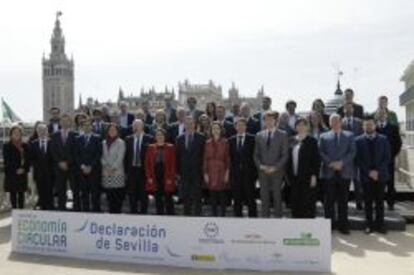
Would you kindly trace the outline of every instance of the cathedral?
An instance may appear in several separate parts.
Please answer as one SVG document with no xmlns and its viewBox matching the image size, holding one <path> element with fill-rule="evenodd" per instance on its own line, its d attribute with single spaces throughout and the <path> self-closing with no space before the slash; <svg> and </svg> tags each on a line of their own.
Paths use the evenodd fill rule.
<svg viewBox="0 0 414 275">
<path fill-rule="evenodd" d="M 69 59 L 68 58 L 65 52 L 65 39 L 61 28 L 61 24 L 59 19 L 62 13 L 57 11 L 55 23 L 51 39 L 51 51 L 48 59 L 43 56 L 42 61 L 43 96 L 43 120 L 48 121 L 50 117 L 50 110 L 52 107 L 56 107 L 60 109 L 62 113 L 67 113 L 72 114 L 74 111 L 74 63 L 73 58 Z"/>
</svg>

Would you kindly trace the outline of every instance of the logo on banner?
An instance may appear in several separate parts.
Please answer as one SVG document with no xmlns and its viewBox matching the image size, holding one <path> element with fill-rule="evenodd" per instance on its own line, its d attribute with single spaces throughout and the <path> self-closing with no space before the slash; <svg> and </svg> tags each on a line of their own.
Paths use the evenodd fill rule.
<svg viewBox="0 0 414 275">
<path fill-rule="evenodd" d="M 204 238 L 200 238 L 199 241 L 201 243 L 220 244 L 224 244 L 224 240 L 218 238 L 220 233 L 220 230 L 218 225 L 214 222 L 207 222 L 204 226 L 202 230 L 202 234 L 204 235 Z"/>
<path fill-rule="evenodd" d="M 17 224 L 17 245 L 21 247 L 29 248 L 32 250 L 55 252 L 65 252 L 67 245 L 67 223 L 59 218 L 56 219 L 40 217 L 35 214 L 20 215 Z"/>
<path fill-rule="evenodd" d="M 312 246 L 319 247 L 320 245 L 320 240 L 312 237 L 312 233 L 308 233 L 310 232 L 306 233 L 301 233 L 300 237 L 298 238 L 284 238 L 283 241 L 283 245 L 288 246 Z"/>
</svg>

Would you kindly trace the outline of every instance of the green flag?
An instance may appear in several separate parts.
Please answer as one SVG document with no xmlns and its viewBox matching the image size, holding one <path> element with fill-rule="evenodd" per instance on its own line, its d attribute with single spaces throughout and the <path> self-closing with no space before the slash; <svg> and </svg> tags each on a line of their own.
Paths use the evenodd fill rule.
<svg viewBox="0 0 414 275">
<path fill-rule="evenodd" d="M 20 122 L 22 121 L 18 115 L 13 111 L 9 105 L 5 102 L 3 98 L 2 97 L 1 105 L 0 122 L 3 124 L 11 124 L 16 122 Z"/>
</svg>

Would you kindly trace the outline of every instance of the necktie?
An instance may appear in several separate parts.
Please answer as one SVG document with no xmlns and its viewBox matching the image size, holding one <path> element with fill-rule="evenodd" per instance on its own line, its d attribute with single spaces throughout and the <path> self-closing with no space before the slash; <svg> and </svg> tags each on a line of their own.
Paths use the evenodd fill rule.
<svg viewBox="0 0 414 275">
<path fill-rule="evenodd" d="M 243 136 L 239 135 L 241 136 L 238 136 L 238 146 L 237 147 L 238 151 L 241 151 L 243 145 L 242 142 Z"/>
<path fill-rule="evenodd" d="M 47 148 L 46 150 L 46 144 L 44 140 L 41 142 L 41 150 L 43 154 L 47 154 L 46 153 Z"/>
<path fill-rule="evenodd" d="M 339 145 L 339 134 L 337 133 L 335 133 L 335 146 L 338 147 Z"/>
<path fill-rule="evenodd" d="M 134 152 L 134 164 L 135 166 L 139 166 L 141 165 L 140 150 L 140 138 L 137 138 L 135 147 Z"/>
<path fill-rule="evenodd" d="M 269 129 L 266 143 L 267 147 L 270 147 L 271 140 L 271 136 L 272 134 L 270 130 Z"/>
</svg>

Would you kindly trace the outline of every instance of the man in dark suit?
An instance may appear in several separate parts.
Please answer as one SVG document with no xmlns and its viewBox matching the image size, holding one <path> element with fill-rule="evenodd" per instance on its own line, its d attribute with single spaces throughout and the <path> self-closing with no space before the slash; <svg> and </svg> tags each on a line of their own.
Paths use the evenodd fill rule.
<svg viewBox="0 0 414 275">
<path fill-rule="evenodd" d="M 354 104 L 349 102 L 344 104 L 344 116 L 342 119 L 342 130 L 348 131 L 353 133 L 354 137 L 355 138 L 359 136 L 363 133 L 362 122 L 360 118 L 354 116 Z M 352 180 L 354 187 L 354 192 L 356 204 L 358 210 L 362 210 L 363 206 L 362 207 L 363 197 L 363 189 L 360 181 L 358 175 L 359 175 L 358 171 L 358 167 L 356 164 L 354 167 L 354 172 Z"/>
<path fill-rule="evenodd" d="M 101 212 L 100 201 L 100 190 L 101 168 L 102 143 L 99 136 L 98 136 L 92 132 L 92 124 L 90 119 L 86 119 L 81 122 L 81 124 L 84 133 L 76 138 L 74 154 L 75 166 L 75 170 L 78 176 L 80 182 L 81 200 L 81 211 L 87 212 L 91 210 L 90 204 L 92 201 L 92 212 Z"/>
<path fill-rule="evenodd" d="M 363 106 L 358 104 L 353 101 L 354 97 L 354 91 L 351 89 L 349 88 L 344 91 L 345 99 L 345 103 L 344 105 L 338 108 L 337 113 L 343 118 L 345 114 L 344 109 L 344 107 L 346 103 L 351 103 L 353 106 L 354 113 L 354 117 L 361 119 L 363 118 L 364 112 Z"/>
<path fill-rule="evenodd" d="M 120 134 L 122 138 L 124 138 L 132 133 L 131 126 L 135 118 L 134 115 L 129 113 L 128 110 L 128 104 L 125 102 L 120 102 L 119 107 L 120 105 L 120 114 L 118 118 L 118 124 L 120 127 Z"/>
<path fill-rule="evenodd" d="M 319 149 L 322 161 L 321 176 L 325 183 L 325 200 L 324 204 L 325 210 L 325 218 L 331 219 L 333 229 L 338 226 L 339 231 L 344 234 L 349 234 L 348 215 L 348 199 L 349 187 L 353 174 L 354 159 L 356 152 L 353 134 L 347 131 L 342 131 L 341 126 L 341 118 L 338 113 L 330 115 L 330 123 L 331 131 L 325 133 L 321 135 L 320 140 Z M 338 207 L 338 221 L 336 225 L 335 205 L 336 203 Z"/>
<path fill-rule="evenodd" d="M 148 101 L 144 101 L 141 103 L 141 107 L 143 111 L 145 116 L 143 121 L 145 125 L 152 125 L 154 120 L 154 118 L 151 113 L 149 109 L 149 103 Z"/>
<path fill-rule="evenodd" d="M 48 129 L 49 134 L 52 134 L 56 132 L 61 128 L 60 123 L 60 109 L 57 107 L 53 107 L 50 109 L 50 113 L 51 117 L 49 122 Z"/>
<path fill-rule="evenodd" d="M 169 125 L 176 122 L 177 120 L 177 110 L 172 106 L 172 102 L 173 98 L 170 96 L 166 96 L 165 99 L 165 106 L 164 110 L 166 117 L 166 121 L 168 125 Z"/>
<path fill-rule="evenodd" d="M 188 215 L 201 216 L 202 210 L 201 202 L 203 173 L 202 173 L 205 138 L 203 135 L 195 131 L 195 122 L 192 116 L 186 116 L 185 126 L 186 132 L 178 137 L 176 142 L 177 172 L 177 176 L 180 182 L 181 193 L 184 205 L 184 215 Z"/>
<path fill-rule="evenodd" d="M 71 117 L 67 114 L 63 114 L 61 118 L 61 130 L 51 135 L 51 152 L 54 164 L 55 186 L 55 190 L 58 196 L 58 209 L 62 211 L 66 210 L 67 194 L 67 183 L 69 182 L 71 186 L 73 197 L 73 201 L 74 205 L 73 209 L 79 211 L 80 202 L 79 191 L 79 184 L 74 182 L 73 173 L 73 156 L 74 144 L 77 136 L 76 133 L 70 130 L 71 124 Z"/>
<path fill-rule="evenodd" d="M 389 163 L 389 179 L 387 182 L 387 192 L 386 199 L 388 206 L 389 210 L 394 210 L 395 196 L 396 192 L 395 187 L 395 181 L 394 177 L 395 169 L 395 159 L 399 153 L 401 149 L 402 145 L 402 141 L 400 133 L 398 126 L 388 122 L 388 113 L 386 109 L 381 109 L 377 111 L 377 132 L 387 137 L 390 146 L 391 152 L 391 159 Z"/>
<path fill-rule="evenodd" d="M 264 116 L 265 112 L 270 111 L 272 102 L 271 98 L 267 96 L 264 96 L 262 100 L 262 110 L 253 115 L 254 118 L 258 121 L 259 121 L 261 131 L 264 127 Z"/>
<path fill-rule="evenodd" d="M 189 97 L 187 100 L 187 104 L 188 108 L 187 115 L 192 116 L 194 120 L 196 123 L 197 124 L 199 120 L 199 118 L 204 112 L 198 109 L 197 108 L 197 101 L 195 97 Z"/>
<path fill-rule="evenodd" d="M 93 110 L 93 120 L 92 124 L 93 132 L 94 133 L 100 137 L 102 141 L 105 138 L 106 134 L 107 123 L 103 120 L 103 114 L 101 110 L 100 109 L 97 109 Z"/>
<path fill-rule="evenodd" d="M 236 134 L 236 131 L 234 127 L 235 124 L 225 119 L 226 110 L 224 106 L 222 105 L 218 105 L 216 108 L 216 113 L 217 121 L 219 121 L 225 131 L 225 135 L 227 139 L 228 138 Z"/>
<path fill-rule="evenodd" d="M 231 169 L 230 167 L 232 189 L 234 200 L 234 215 L 237 217 L 242 217 L 242 210 L 244 202 L 247 202 L 248 210 L 248 217 L 257 217 L 257 208 L 255 198 L 256 191 L 255 187 L 255 183 L 257 179 L 257 169 L 253 158 L 255 143 L 255 138 L 253 135 L 246 133 L 247 126 L 247 122 L 243 117 L 236 122 L 237 134 L 229 138 L 229 145 L 231 161 Z"/>
<path fill-rule="evenodd" d="M 153 138 L 149 135 L 144 133 L 144 124 L 142 120 L 137 119 L 132 123 L 133 134 L 126 138 L 126 148 L 125 163 L 124 165 L 127 176 L 127 184 L 126 184 L 129 195 L 129 204 L 131 213 L 138 213 L 138 207 L 137 209 L 138 200 L 140 203 L 140 214 L 147 214 L 148 210 L 148 196 L 145 190 L 145 183 L 144 162 L 145 154 L 147 147 L 151 142 Z"/>
<path fill-rule="evenodd" d="M 259 121 L 252 117 L 251 114 L 251 109 L 249 104 L 247 103 L 242 103 L 241 107 L 241 117 L 243 117 L 246 119 L 247 123 L 247 131 L 249 134 L 256 135 L 260 130 L 260 125 Z"/>
<path fill-rule="evenodd" d="M 364 129 L 365 133 L 356 139 L 357 156 L 356 158 L 360 173 L 361 180 L 363 184 L 365 197 L 365 209 L 367 225 L 365 232 L 369 234 L 375 230 L 381 233 L 386 234 L 386 229 L 384 223 L 384 191 L 386 183 L 389 179 L 389 164 L 391 157 L 390 146 L 385 136 L 376 133 L 374 118 L 372 117 L 367 117 L 364 121 Z M 373 202 L 375 202 L 376 219 L 374 224 L 373 217 Z"/>
<path fill-rule="evenodd" d="M 177 137 L 185 133 L 185 126 L 186 112 L 184 108 L 178 107 L 177 110 L 177 121 L 169 125 L 168 130 L 168 135 L 171 143 L 175 144 Z"/>
<path fill-rule="evenodd" d="M 33 164 L 33 174 L 37 189 L 39 198 L 38 202 L 41 210 L 54 210 L 53 195 L 53 161 L 51 153 L 50 139 L 48 137 L 48 128 L 46 124 L 40 122 L 36 129 L 38 136 L 38 138 L 31 142 L 31 148 L 30 152 L 31 160 Z"/>
</svg>

